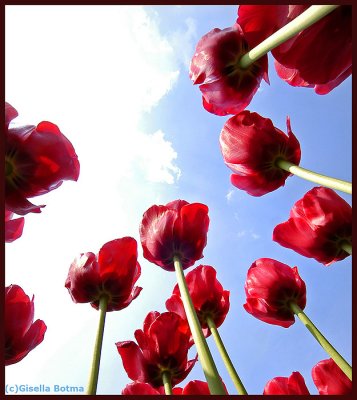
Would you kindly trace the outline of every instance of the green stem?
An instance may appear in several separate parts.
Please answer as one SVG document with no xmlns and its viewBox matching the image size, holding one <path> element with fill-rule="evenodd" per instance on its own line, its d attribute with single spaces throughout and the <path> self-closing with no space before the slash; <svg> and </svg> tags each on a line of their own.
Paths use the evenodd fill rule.
<svg viewBox="0 0 357 400">
<path fill-rule="evenodd" d="M 291 38 L 301 31 L 307 28 L 328 14 L 336 9 L 339 5 L 313 5 L 293 20 L 274 33 L 244 55 L 241 58 L 239 63 L 241 68 L 245 69 L 257 60 L 279 45 L 283 43 Z"/>
<path fill-rule="evenodd" d="M 315 338 L 318 342 L 328 354 L 336 363 L 352 382 L 352 368 L 347 362 L 328 341 L 312 322 L 300 308 L 296 303 L 292 302 L 290 305 L 291 310 L 293 311 Z"/>
<path fill-rule="evenodd" d="M 206 317 L 206 321 L 221 356 L 223 360 L 227 370 L 237 390 L 240 395 L 246 395 L 248 394 L 234 367 L 234 366 L 228 354 L 221 338 L 214 321 L 211 317 Z"/>
<path fill-rule="evenodd" d="M 351 255 L 352 255 L 352 244 L 346 241 L 343 241 L 340 246 L 342 249 Z"/>
<path fill-rule="evenodd" d="M 226 393 L 206 341 L 202 332 L 201 326 L 199 321 L 191 299 L 185 278 L 182 268 L 181 261 L 178 256 L 174 256 L 174 264 L 179 288 L 186 315 L 197 350 L 200 362 L 208 384 L 211 395 L 225 395 Z"/>
<path fill-rule="evenodd" d="M 169 372 L 168 371 L 164 371 L 163 373 L 162 371 L 162 378 L 164 386 L 165 394 L 168 395 L 172 395 L 172 390 L 171 377 Z"/>
<path fill-rule="evenodd" d="M 106 312 L 107 311 L 108 297 L 104 295 L 100 297 L 99 304 L 99 310 L 100 314 L 95 343 L 89 380 L 87 388 L 87 395 L 96 395 L 97 385 L 99 372 L 101 353 L 102 344 L 104 331 Z"/>
<path fill-rule="evenodd" d="M 344 192 L 352 195 L 352 183 L 350 182 L 341 180 L 320 174 L 314 172 L 309 170 L 293 164 L 286 160 L 280 158 L 276 160 L 275 165 L 284 170 L 291 173 L 304 179 L 326 187 Z"/>
</svg>

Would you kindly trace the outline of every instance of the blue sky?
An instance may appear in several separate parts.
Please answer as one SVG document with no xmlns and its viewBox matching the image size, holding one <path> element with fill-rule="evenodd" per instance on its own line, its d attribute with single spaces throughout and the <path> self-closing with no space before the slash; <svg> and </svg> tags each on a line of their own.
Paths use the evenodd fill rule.
<svg viewBox="0 0 357 400">
<path fill-rule="evenodd" d="M 283 188 L 259 198 L 252 197 L 230 185 L 230 171 L 224 164 L 219 147 L 219 134 L 227 117 L 214 116 L 203 109 L 199 89 L 191 84 L 188 74 L 188 66 L 198 40 L 211 29 L 231 26 L 236 20 L 237 6 L 6 6 L 6 100 L 18 110 L 20 117 L 16 121 L 28 124 L 48 120 L 56 124 L 73 143 L 81 164 L 81 173 L 78 182 L 65 182 L 58 190 L 32 200 L 36 204 L 47 204 L 41 214 L 27 215 L 23 235 L 18 241 L 6 245 L 6 284 L 19 284 L 28 295 L 35 294 L 35 318 L 43 319 L 48 327 L 44 341 L 21 362 L 6 368 L 6 383 L 86 386 L 98 315 L 88 304 L 73 304 L 64 286 L 70 264 L 78 253 L 89 251 L 96 253 L 106 241 L 125 236 L 132 236 L 138 240 L 142 276 L 137 283 L 144 288 L 139 297 L 124 311 L 108 313 L 104 338 L 98 394 L 118 394 L 130 380 L 125 373 L 114 342 L 133 339 L 134 330 L 141 328 L 148 311 L 162 311 L 175 283 L 175 276 L 146 261 L 142 256 L 138 230 L 143 212 L 153 204 L 164 204 L 177 198 L 208 204 L 211 223 L 204 258 L 196 263 L 215 266 L 219 280 L 230 293 L 231 309 L 219 331 L 235 366 L 249 394 L 261 394 L 267 381 L 277 376 L 287 376 L 298 370 L 304 377 L 311 394 L 318 394 L 311 378 L 311 369 L 318 361 L 329 358 L 299 320 L 288 329 L 266 324 L 244 311 L 244 284 L 248 268 L 259 257 L 271 257 L 297 268 L 307 287 L 307 305 L 304 311 L 342 355 L 351 363 L 351 257 L 327 267 L 280 246 L 271 239 L 273 227 L 287 219 L 292 205 L 315 185 L 296 177 L 290 177 Z M 326 96 L 320 96 L 310 89 L 292 87 L 279 79 L 269 58 L 270 87 L 264 82 L 247 109 L 272 119 L 275 126 L 286 132 L 286 115 L 290 116 L 292 129 L 300 142 L 302 153 L 301 166 L 345 180 L 351 180 L 351 77 Z M 237 394 L 210 337 L 208 342 L 220 373 L 230 394 Z M 205 379 L 198 362 L 181 386 L 193 379 Z M 337 193 L 351 204 L 351 196 Z"/>
</svg>

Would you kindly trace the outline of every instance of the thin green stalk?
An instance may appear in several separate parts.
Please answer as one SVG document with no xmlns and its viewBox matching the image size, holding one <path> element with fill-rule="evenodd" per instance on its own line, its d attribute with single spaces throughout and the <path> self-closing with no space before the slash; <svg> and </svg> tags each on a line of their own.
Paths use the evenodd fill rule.
<svg viewBox="0 0 357 400">
<path fill-rule="evenodd" d="M 101 353 L 102 344 L 105 324 L 106 310 L 107 312 L 108 297 L 104 295 L 100 297 L 99 304 L 99 313 L 100 311 L 97 333 L 95 342 L 93 355 L 91 368 L 87 390 L 87 395 L 94 395 L 96 394 L 100 363 Z"/>
<path fill-rule="evenodd" d="M 352 244 L 346 241 L 343 241 L 340 246 L 342 249 L 351 255 L 352 255 Z"/>
<path fill-rule="evenodd" d="M 214 321 L 211 317 L 207 317 L 206 320 L 208 326 L 218 349 L 225 365 L 228 372 L 237 390 L 240 395 L 246 395 L 248 394 L 234 367 L 234 366 L 228 354 L 221 338 Z"/>
<path fill-rule="evenodd" d="M 352 368 L 342 356 L 338 352 L 328 341 L 312 322 L 300 308 L 296 303 L 293 302 L 289 304 L 291 309 L 311 333 L 327 353 L 336 363 L 352 382 Z"/>
<path fill-rule="evenodd" d="M 344 192 L 352 195 L 352 183 L 327 176 L 317 173 L 293 164 L 286 160 L 280 158 L 276 160 L 275 165 L 284 170 L 291 173 L 304 179 L 326 187 Z"/>
<path fill-rule="evenodd" d="M 274 33 L 244 55 L 242 57 L 239 63 L 241 68 L 246 68 L 273 49 L 291 38 L 301 31 L 307 28 L 328 14 L 336 9 L 339 5 L 313 5 L 293 20 Z"/>
<path fill-rule="evenodd" d="M 208 384 L 211 395 L 225 395 L 226 393 L 206 341 L 202 332 L 201 326 L 199 321 L 191 299 L 185 278 L 182 267 L 180 258 L 178 256 L 174 256 L 174 264 L 179 288 L 186 315 L 197 350 L 199 359 Z"/>
<path fill-rule="evenodd" d="M 168 395 L 172 395 L 172 391 L 171 376 L 169 372 L 168 371 L 164 371 L 162 374 L 162 378 L 164 386 L 165 394 Z"/>
</svg>

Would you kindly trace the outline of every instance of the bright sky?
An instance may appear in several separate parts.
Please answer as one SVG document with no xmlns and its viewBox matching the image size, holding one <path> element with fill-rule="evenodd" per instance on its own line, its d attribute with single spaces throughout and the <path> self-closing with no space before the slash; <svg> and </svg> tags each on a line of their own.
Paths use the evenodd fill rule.
<svg viewBox="0 0 357 400">
<path fill-rule="evenodd" d="M 307 305 L 304 311 L 343 356 L 351 363 L 351 257 L 327 267 L 281 246 L 271 240 L 273 227 L 287 219 L 291 206 L 315 185 L 296 177 L 290 177 L 283 188 L 259 198 L 252 197 L 230 185 L 230 172 L 223 162 L 218 143 L 219 134 L 227 118 L 213 115 L 203 110 L 199 88 L 192 85 L 188 75 L 188 66 L 198 40 L 211 29 L 231 26 L 236 20 L 237 6 L 6 6 L 6 100 L 20 112 L 16 123 L 33 124 L 46 120 L 56 123 L 75 147 L 81 166 L 79 182 L 66 182 L 54 192 L 33 199 L 34 204 L 47 204 L 41 214 L 27 214 L 22 238 L 6 245 L 6 285 L 19 284 L 29 296 L 35 294 L 35 318 L 43 319 L 48 327 L 44 341 L 22 361 L 6 368 L 6 384 L 86 386 L 99 314 L 88 304 L 74 304 L 64 286 L 70 264 L 78 253 L 90 251 L 96 253 L 105 242 L 125 236 L 137 238 L 142 275 L 137 284 L 144 287 L 139 297 L 126 309 L 107 314 L 98 389 L 98 394 L 119 394 L 129 381 L 114 342 L 132 339 L 149 311 L 165 311 L 165 301 L 171 294 L 176 276 L 143 259 L 138 232 L 143 212 L 153 204 L 164 204 L 177 198 L 208 204 L 211 223 L 205 257 L 194 265 L 211 265 L 216 268 L 218 279 L 230 293 L 231 309 L 219 331 L 241 379 L 249 394 L 261 394 L 267 381 L 277 376 L 287 376 L 298 370 L 304 377 L 311 394 L 317 394 L 311 375 L 311 368 L 320 360 L 329 358 L 299 320 L 288 329 L 266 324 L 244 311 L 244 284 L 248 268 L 259 257 L 271 257 L 297 268 L 307 287 Z M 301 166 L 342 179 L 351 180 L 351 77 L 325 97 L 317 95 L 310 89 L 292 87 L 278 79 L 270 57 L 270 86 L 264 82 L 247 109 L 272 119 L 275 126 L 286 132 L 286 116 L 290 115 L 292 130 L 300 141 L 302 152 Z M 220 373 L 230 394 L 237 394 L 210 336 L 208 342 Z M 191 380 L 205 378 L 198 362 L 181 387 Z M 351 203 L 350 196 L 337 192 L 342 197 Z"/>
</svg>

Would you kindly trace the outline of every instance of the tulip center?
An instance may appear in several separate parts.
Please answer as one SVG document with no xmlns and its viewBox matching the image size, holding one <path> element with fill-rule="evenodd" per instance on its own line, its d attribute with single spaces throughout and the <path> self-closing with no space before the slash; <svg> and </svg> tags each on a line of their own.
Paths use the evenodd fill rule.
<svg viewBox="0 0 357 400">
<path fill-rule="evenodd" d="M 5 158 L 5 175 L 7 178 L 12 176 L 13 174 L 14 169 L 13 165 L 9 160 Z"/>
</svg>

